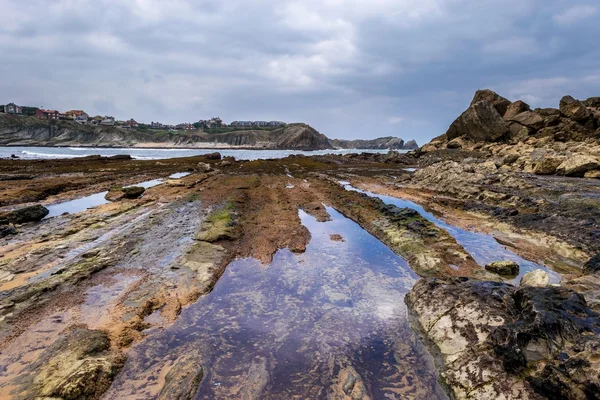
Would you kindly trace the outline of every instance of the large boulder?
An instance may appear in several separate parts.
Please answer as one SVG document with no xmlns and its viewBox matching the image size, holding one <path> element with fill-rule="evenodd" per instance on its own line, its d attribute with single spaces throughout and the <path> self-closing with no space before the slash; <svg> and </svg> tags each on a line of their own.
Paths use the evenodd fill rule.
<svg viewBox="0 0 600 400">
<path fill-rule="evenodd" d="M 497 141 L 509 133 L 509 128 L 507 123 L 489 101 L 480 101 L 470 106 L 460 117 L 455 120 L 449 128 L 446 134 L 448 140 L 463 136 L 475 141 L 483 141 L 492 142 Z"/>
<path fill-rule="evenodd" d="M 502 117 L 506 113 L 508 108 L 512 104 L 509 100 L 499 95 L 493 91 L 488 89 L 478 90 L 475 94 L 470 106 L 482 101 L 486 101 L 492 104 L 497 111 Z"/>
<path fill-rule="evenodd" d="M 566 117 L 578 122 L 583 123 L 589 120 L 591 115 L 589 111 L 585 105 L 581 101 L 577 100 L 570 96 L 564 96 L 560 101 L 560 112 Z"/>
<path fill-rule="evenodd" d="M 600 169 L 600 161 L 595 157 L 587 155 L 577 154 L 570 157 L 561 164 L 557 169 L 557 174 L 561 175 L 570 176 L 584 176 L 586 172 L 593 170 Z"/>
<path fill-rule="evenodd" d="M 41 205 L 34 205 L 11 211 L 5 212 L 0 213 L 0 223 L 8 224 L 6 223 L 20 224 L 30 222 L 34 222 L 42 220 L 45 216 L 49 214 L 49 210 Z"/>
<path fill-rule="evenodd" d="M 510 120 L 514 117 L 522 113 L 527 111 L 531 111 L 530 106 L 526 103 L 520 100 L 519 100 L 510 104 L 507 109 L 505 114 L 503 115 L 506 120 Z"/>
<path fill-rule="evenodd" d="M 539 130 L 545 126 L 545 119 L 538 114 L 530 111 L 525 111 L 517 115 L 507 119 L 518 123 L 534 130 Z"/>
</svg>

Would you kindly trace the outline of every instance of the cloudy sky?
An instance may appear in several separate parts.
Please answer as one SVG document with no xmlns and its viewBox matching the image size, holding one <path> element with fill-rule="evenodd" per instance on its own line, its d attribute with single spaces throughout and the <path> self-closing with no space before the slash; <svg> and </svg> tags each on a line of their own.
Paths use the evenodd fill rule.
<svg viewBox="0 0 600 400">
<path fill-rule="evenodd" d="M 168 0 L 0 0 L 0 103 L 12 102 L 61 110 L 84 109 L 89 113 L 168 123 L 187 122 L 218 115 L 228 123 L 235 119 L 305 121 L 332 138 L 369 138 L 392 135 L 424 142 L 442 133 L 469 102 L 476 88 L 492 88 L 512 100 L 522 99 L 534 106 L 556 106 L 564 93 L 583 98 L 600 94 L 600 5 L 597 0 L 211 0 L 202 1 Z"/>
</svg>

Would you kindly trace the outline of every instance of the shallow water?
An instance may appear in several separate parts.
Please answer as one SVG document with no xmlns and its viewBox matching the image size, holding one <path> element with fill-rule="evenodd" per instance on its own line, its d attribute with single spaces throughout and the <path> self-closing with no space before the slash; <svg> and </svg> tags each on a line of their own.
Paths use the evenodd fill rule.
<svg viewBox="0 0 600 400">
<path fill-rule="evenodd" d="M 474 259 L 479 265 L 484 266 L 490 262 L 508 260 L 518 263 L 520 267 L 520 272 L 518 276 L 512 279 L 507 279 L 507 282 L 517 284 L 519 283 L 522 276 L 527 273 L 537 269 L 541 269 L 547 272 L 550 279 L 550 283 L 560 283 L 560 275 L 540 264 L 524 259 L 496 241 L 493 236 L 482 233 L 469 231 L 449 224 L 438 218 L 433 214 L 427 211 L 421 206 L 411 201 L 390 196 L 382 195 L 358 189 L 350 185 L 347 181 L 340 182 L 346 189 L 364 193 L 372 197 L 376 197 L 388 204 L 392 204 L 401 208 L 409 208 L 418 212 L 426 219 L 430 221 L 440 228 L 448 232 Z"/>
<path fill-rule="evenodd" d="M 344 154 L 361 152 L 374 153 L 387 153 L 389 150 L 368 150 L 358 149 L 336 150 L 303 151 L 295 150 L 252 150 L 230 149 L 179 149 L 175 148 L 163 149 L 139 148 L 105 148 L 83 147 L 66 147 L 62 148 L 48 147 L 0 147 L 0 158 L 7 158 L 14 154 L 23 159 L 37 159 L 70 158 L 98 155 L 107 156 L 127 154 L 136 159 L 161 159 L 196 156 L 215 152 L 219 152 L 223 157 L 232 156 L 239 160 L 249 160 L 283 158 L 293 154 L 315 155 L 334 154 Z M 399 150 L 399 152 L 407 152 L 407 150 Z"/>
<path fill-rule="evenodd" d="M 148 339 L 132 348 L 126 366 L 104 398 L 154 398 L 162 385 L 161 378 L 170 364 L 183 355 L 199 360 L 204 367 L 205 376 L 199 389 L 197 399 L 232 398 L 262 399 L 325 398 L 333 391 L 340 369 L 355 368 L 373 399 L 387 398 L 392 399 L 411 398 L 438 399 L 444 398 L 429 357 L 423 350 L 408 324 L 404 296 L 417 279 L 405 261 L 360 227 L 331 208 L 326 208 L 334 220 L 322 223 L 300 211 L 301 222 L 311 231 L 312 239 L 304 254 L 296 255 L 285 249 L 278 251 L 270 265 L 262 265 L 254 259 L 240 259 L 230 264 L 212 292 L 185 310 L 171 327 L 151 334 Z M 344 241 L 331 241 L 330 234 L 342 234 Z"/>
<path fill-rule="evenodd" d="M 105 197 L 108 192 L 108 191 L 101 192 L 81 198 L 55 204 L 45 207 L 49 210 L 49 214 L 44 219 L 53 217 L 67 213 L 73 214 L 81 212 L 87 209 L 93 208 L 111 202 L 105 199 Z M 128 186 L 125 187 L 140 186 L 146 189 L 163 184 L 163 179 L 155 179 Z M 177 173 L 170 176 L 169 178 L 174 178 L 181 177 L 188 175 L 190 173 Z"/>
</svg>

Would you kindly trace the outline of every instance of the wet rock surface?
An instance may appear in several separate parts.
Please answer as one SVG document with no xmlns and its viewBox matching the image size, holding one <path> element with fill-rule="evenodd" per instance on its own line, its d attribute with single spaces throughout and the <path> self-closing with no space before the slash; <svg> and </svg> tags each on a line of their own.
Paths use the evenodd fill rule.
<svg viewBox="0 0 600 400">
<path fill-rule="evenodd" d="M 439 355 L 438 359 L 445 385 L 456 398 L 587 398 L 597 398 L 600 367 L 595 355 L 600 343 L 598 315 L 588 307 L 583 297 L 570 289 L 553 287 L 515 287 L 505 284 L 460 279 L 450 280 L 425 279 L 418 282 L 406 298 L 416 326 Z"/>
</svg>

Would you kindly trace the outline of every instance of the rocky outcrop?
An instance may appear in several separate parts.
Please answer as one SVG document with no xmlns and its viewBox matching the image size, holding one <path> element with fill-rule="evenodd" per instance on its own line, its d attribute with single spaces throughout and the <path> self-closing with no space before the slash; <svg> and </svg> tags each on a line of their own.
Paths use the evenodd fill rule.
<svg viewBox="0 0 600 400">
<path fill-rule="evenodd" d="M 454 399 L 531 399 L 550 398 L 573 399 L 599 399 L 600 369 L 596 354 L 600 346 L 600 317 L 588 307 L 583 297 L 569 289 L 557 287 L 514 287 L 508 284 L 458 279 L 441 280 L 429 278 L 418 281 L 406 298 L 415 328 L 424 336 L 428 346 L 437 357 L 437 364 L 441 372 L 441 379 Z"/>
<path fill-rule="evenodd" d="M 471 140 L 489 142 L 497 141 L 509 133 L 509 127 L 507 123 L 498 112 L 493 103 L 484 100 L 474 103 L 458 118 L 451 125 L 446 134 L 447 139 L 450 140 L 463 136 Z"/>
<path fill-rule="evenodd" d="M 405 143 L 403 139 L 389 136 L 391 137 L 383 137 L 375 139 L 365 140 L 346 140 L 336 139 L 330 140 L 331 145 L 336 148 L 343 149 L 415 149 L 419 147 L 414 140 L 409 141 Z"/>
<path fill-rule="evenodd" d="M 19 118 L 0 114 L 0 146 L 74 146 L 129 147 L 168 147 L 191 148 L 232 148 L 289 149 L 317 150 L 333 148 L 327 137 L 308 125 L 299 123 L 291 124 L 272 130 L 245 130 L 211 134 L 197 131 L 190 132 L 180 131 L 127 130 L 116 127 L 88 126 L 68 121 L 46 121 L 25 117 Z"/>
<path fill-rule="evenodd" d="M 577 100 L 570 96 L 564 96 L 560 101 L 560 112 L 566 117 L 575 121 L 580 122 L 585 122 L 589 120 L 591 115 L 590 111 L 587 108 L 581 101 Z"/>
<path fill-rule="evenodd" d="M 488 89 L 476 91 L 473 99 L 471 102 L 470 106 L 472 106 L 479 102 L 485 101 L 483 102 L 491 103 L 494 108 L 501 116 L 505 115 L 511 102 L 507 99 Z"/>
<path fill-rule="evenodd" d="M 109 338 L 105 332 L 83 328 L 74 328 L 61 337 L 41 354 L 36 362 L 29 367 L 30 373 L 24 381 L 20 382 L 22 398 L 92 399 L 98 399 L 110 385 L 117 374 L 123 366 L 124 356 L 111 350 Z"/>
</svg>

